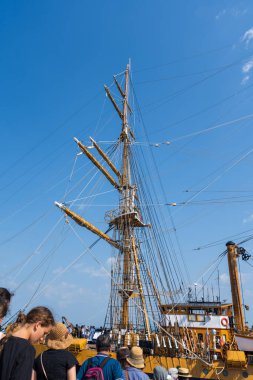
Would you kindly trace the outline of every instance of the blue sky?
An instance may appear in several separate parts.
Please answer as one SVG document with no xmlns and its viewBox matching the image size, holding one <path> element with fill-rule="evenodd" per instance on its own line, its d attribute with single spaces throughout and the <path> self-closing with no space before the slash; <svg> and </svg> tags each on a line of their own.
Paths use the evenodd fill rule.
<svg viewBox="0 0 253 380">
<path fill-rule="evenodd" d="M 75 322 L 102 324 L 109 293 L 109 278 L 89 253 L 63 275 L 59 275 L 95 238 L 90 232 L 77 230 L 85 241 L 84 247 L 69 230 L 52 202 L 64 199 L 65 192 L 77 183 L 89 169 L 84 157 L 78 157 L 73 177 L 69 181 L 77 151 L 73 138 L 75 136 L 87 143 L 90 135 L 99 141 L 116 140 L 120 125 L 104 93 L 103 83 L 111 84 L 113 75 L 124 70 L 130 57 L 133 81 L 150 145 L 170 141 L 171 145 L 161 144 L 157 147 L 148 147 L 142 130 L 136 130 L 137 141 L 144 143 L 143 150 L 154 155 L 166 196 L 156 187 L 162 204 L 174 202 L 179 206 L 168 208 L 176 227 L 178 239 L 193 282 L 201 282 L 201 275 L 224 249 L 227 240 L 241 241 L 252 233 L 253 225 L 252 192 L 252 150 L 253 40 L 253 4 L 249 1 L 127 1 L 46 1 L 41 2 L 27 1 L 1 1 L 0 8 L 1 67 L 0 74 L 1 85 L 0 96 L 1 132 L 0 169 L 1 181 L 0 253 L 2 265 L 1 284 L 16 290 L 11 309 L 12 314 L 28 302 L 39 285 L 38 297 L 33 300 L 30 306 L 40 303 L 52 307 L 57 317 L 64 315 Z M 252 268 L 245 263 L 241 263 L 245 303 L 251 304 L 253 294 L 249 284 Z M 92 222 L 104 229 L 103 214 L 108 208 L 94 205 L 86 210 Z M 100 242 L 93 253 L 109 269 L 110 251 Z M 230 299 L 225 261 L 220 268 L 223 299 Z M 110 193 L 107 198 L 101 198 L 100 204 L 112 204 L 113 198 Z M 217 245 L 199 250 L 195 249 L 217 241 Z M 244 245 L 250 253 L 253 242 L 249 241 Z M 154 182 L 158 184 L 158 175 L 151 171 Z M 252 324 L 252 310 L 247 317 Z M 87 184 L 87 177 L 78 189 Z"/>
</svg>

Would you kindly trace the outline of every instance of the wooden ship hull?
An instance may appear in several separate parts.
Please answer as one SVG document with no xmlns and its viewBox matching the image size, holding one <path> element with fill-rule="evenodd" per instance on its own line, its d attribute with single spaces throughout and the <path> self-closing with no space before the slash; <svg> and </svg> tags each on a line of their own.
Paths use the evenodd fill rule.
<svg viewBox="0 0 253 380">
<path fill-rule="evenodd" d="M 211 365 L 208 366 L 196 359 L 192 358 L 176 357 L 172 357 L 161 355 L 147 355 L 145 358 L 145 367 L 144 372 L 148 374 L 152 379 L 154 368 L 159 365 L 167 368 L 172 368 L 183 367 L 189 369 L 193 380 L 202 379 L 208 379 L 213 380 L 222 379 L 237 380 L 245 378 L 253 380 L 253 355 L 250 362 L 247 362 L 245 355 L 238 355 L 238 351 L 233 351 L 228 362 L 224 362 L 223 360 L 219 360 L 213 361 Z M 87 340 L 85 339 L 75 339 L 72 345 L 67 349 L 75 355 L 80 366 L 86 360 L 96 355 L 96 350 L 88 348 L 86 348 Z M 35 345 L 36 351 L 36 355 L 38 355 L 48 348 L 43 345 Z M 110 356 L 116 359 L 116 353 L 112 352 Z"/>
</svg>

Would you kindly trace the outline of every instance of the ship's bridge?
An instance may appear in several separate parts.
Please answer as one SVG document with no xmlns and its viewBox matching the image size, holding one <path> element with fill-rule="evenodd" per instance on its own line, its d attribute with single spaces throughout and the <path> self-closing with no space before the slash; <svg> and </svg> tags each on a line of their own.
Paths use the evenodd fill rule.
<svg viewBox="0 0 253 380">
<path fill-rule="evenodd" d="M 166 327 L 178 325 L 179 327 L 200 328 L 204 329 L 208 328 L 215 329 L 225 329 L 229 328 L 233 324 L 233 320 L 232 316 L 233 314 L 232 303 L 210 302 L 200 302 L 196 301 L 194 302 L 182 303 L 174 305 L 172 304 L 161 305 L 161 311 L 164 316 L 163 318 L 164 324 Z"/>
<path fill-rule="evenodd" d="M 203 301 L 192 301 L 194 302 L 181 303 L 175 304 L 177 305 L 171 304 L 165 304 L 161 305 L 161 310 L 162 314 L 185 314 L 189 315 L 193 314 L 212 315 L 227 315 L 232 316 L 232 303 L 227 303 Z"/>
</svg>

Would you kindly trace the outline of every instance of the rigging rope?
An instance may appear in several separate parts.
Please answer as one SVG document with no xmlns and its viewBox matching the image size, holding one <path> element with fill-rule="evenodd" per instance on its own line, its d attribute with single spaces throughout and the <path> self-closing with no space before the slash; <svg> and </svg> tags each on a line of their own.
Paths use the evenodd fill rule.
<svg viewBox="0 0 253 380">
<path fill-rule="evenodd" d="M 111 274 L 104 265 L 93 253 L 90 247 L 88 247 L 84 252 L 89 251 L 89 252 L 95 261 L 102 267 L 105 272 L 109 277 L 114 284 L 116 282 L 115 281 L 111 275 Z M 166 330 L 155 320 L 151 317 L 150 318 L 153 323 L 167 335 L 177 341 L 177 342 L 180 346 L 184 347 L 183 343 L 177 339 L 174 335 L 171 334 Z M 188 348 L 186 349 L 192 354 L 195 359 L 199 360 L 206 365 L 210 367 L 213 365 L 209 363 L 204 360 L 204 359 L 200 357 L 194 352 Z M 78 239 L 78 240 L 82 242 L 83 246 L 85 244 L 83 240 L 80 236 L 75 230 L 71 224 L 69 224 L 70 227 Z M 142 307 L 133 299 L 132 301 L 139 310 L 143 313 L 144 313 L 144 311 Z M 122 292 L 127 294 L 126 290 L 121 286 L 119 284 L 115 284 L 121 291 Z M 113 228 L 110 228 L 106 233 L 110 231 L 109 230 Z M 100 240 L 100 237 L 99 239 L 96 240 Z"/>
<path fill-rule="evenodd" d="M 253 152 L 253 148 L 252 148 L 244 154 L 231 165 L 226 168 L 222 173 L 217 176 L 210 182 L 199 191 L 186 201 L 184 205 L 183 204 L 181 209 L 180 207 L 180 211 L 190 202 L 194 199 L 200 194 L 216 182 L 227 172 L 229 171 L 236 166 L 242 161 L 246 158 Z M 174 214 L 175 215 L 177 212 L 174 213 Z"/>
</svg>

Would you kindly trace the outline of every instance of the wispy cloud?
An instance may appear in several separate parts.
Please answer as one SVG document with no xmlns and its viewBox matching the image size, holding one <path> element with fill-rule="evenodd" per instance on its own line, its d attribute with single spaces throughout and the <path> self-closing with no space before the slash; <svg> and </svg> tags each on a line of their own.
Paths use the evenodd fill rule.
<svg viewBox="0 0 253 380">
<path fill-rule="evenodd" d="M 218 20 L 228 12 L 226 11 L 228 10 L 224 9 L 222 10 L 219 12 L 218 13 L 215 17 L 217 21 Z"/>
<path fill-rule="evenodd" d="M 252 273 L 241 272 L 240 275 L 242 285 L 245 285 L 250 283 L 252 275 L 250 274 Z"/>
<path fill-rule="evenodd" d="M 253 56 L 252 58 L 243 64 L 242 68 L 242 72 L 244 76 L 241 82 L 242 85 L 246 84 L 250 78 L 250 75 L 249 75 L 253 67 Z"/>
<path fill-rule="evenodd" d="M 250 77 L 251 76 L 247 75 L 242 79 L 241 84 L 244 85 L 247 83 L 250 78 Z"/>
<path fill-rule="evenodd" d="M 245 15 L 247 12 L 248 11 L 247 8 L 239 9 L 241 8 L 234 7 L 232 8 L 223 9 L 216 14 L 215 19 L 218 20 L 219 20 L 225 16 L 231 16 L 235 18 Z"/>
<path fill-rule="evenodd" d="M 86 296 L 91 294 L 91 289 L 87 289 L 83 287 L 81 287 L 75 284 L 72 284 L 68 282 L 63 281 L 61 282 L 52 286 L 49 286 L 45 292 L 45 298 L 51 300 L 55 300 L 60 307 L 65 307 L 74 304 L 81 298 L 88 297 Z"/>
<path fill-rule="evenodd" d="M 223 273 L 219 275 L 221 276 L 219 277 L 221 284 L 225 284 L 226 285 L 230 283 L 229 277 L 227 273 Z"/>
<path fill-rule="evenodd" d="M 253 214 L 252 214 L 247 217 L 243 219 L 243 223 L 248 223 L 253 221 Z"/>
<path fill-rule="evenodd" d="M 253 58 L 250 59 L 250 60 L 245 63 L 242 67 L 242 72 L 245 73 L 249 73 L 253 67 Z"/>
<path fill-rule="evenodd" d="M 235 7 L 233 8 L 231 8 L 230 13 L 231 11 L 231 15 L 235 17 L 239 17 L 244 15 L 247 14 L 248 10 L 247 8 L 240 9 Z"/>
<path fill-rule="evenodd" d="M 243 43 L 244 42 L 246 45 L 247 46 L 248 46 L 250 42 L 253 38 L 253 26 L 252 28 L 248 29 L 244 34 L 241 39 Z"/>
<path fill-rule="evenodd" d="M 107 270 L 104 268 L 100 268 L 96 267 L 88 266 L 85 264 L 81 263 L 73 266 L 73 270 L 75 270 L 79 273 L 87 275 L 91 277 L 104 277 L 108 276 Z"/>
<path fill-rule="evenodd" d="M 114 257 L 109 257 L 104 264 L 104 267 L 94 266 L 87 266 L 86 264 L 82 263 L 78 263 L 73 266 L 73 270 L 76 270 L 78 273 L 85 274 L 91 277 L 109 277 L 110 275 L 111 266 L 114 265 L 116 258 Z"/>
</svg>

